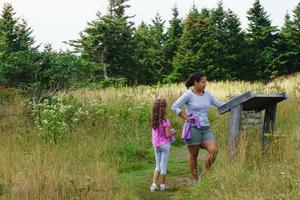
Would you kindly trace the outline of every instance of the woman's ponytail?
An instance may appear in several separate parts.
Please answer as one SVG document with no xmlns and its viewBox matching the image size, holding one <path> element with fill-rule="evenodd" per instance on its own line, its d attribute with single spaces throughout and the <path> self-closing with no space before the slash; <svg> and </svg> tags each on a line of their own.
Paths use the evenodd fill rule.
<svg viewBox="0 0 300 200">
<path fill-rule="evenodd" d="M 194 83 L 191 78 L 190 76 L 185 82 L 185 86 L 188 88 L 190 88 Z"/>
<path fill-rule="evenodd" d="M 185 86 L 188 88 L 189 88 L 194 85 L 195 80 L 196 81 L 200 81 L 202 77 L 206 76 L 204 73 L 200 72 L 196 72 L 192 74 L 185 82 Z"/>
</svg>

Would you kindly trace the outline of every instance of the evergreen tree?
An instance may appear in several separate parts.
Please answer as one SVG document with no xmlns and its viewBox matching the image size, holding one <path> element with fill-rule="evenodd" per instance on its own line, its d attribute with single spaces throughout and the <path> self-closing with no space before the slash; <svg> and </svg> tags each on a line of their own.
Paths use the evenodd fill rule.
<svg viewBox="0 0 300 200">
<path fill-rule="evenodd" d="M 292 37 L 293 31 L 293 24 L 290 18 L 290 14 L 286 14 L 284 24 L 280 32 L 277 46 L 280 55 L 278 57 L 279 70 L 278 70 L 280 75 L 292 73 L 294 71 L 293 68 L 295 59 L 297 55 L 297 49 L 294 42 L 293 41 Z"/>
<path fill-rule="evenodd" d="M 138 26 L 138 27 L 134 34 L 135 44 L 135 53 L 137 63 L 137 67 L 134 73 L 136 73 L 136 77 L 137 77 L 136 83 L 141 84 L 151 84 L 155 83 L 153 77 L 154 79 L 153 67 L 155 59 L 155 56 L 153 56 L 153 52 L 154 46 L 153 38 L 151 34 L 149 26 L 143 22 Z"/>
<path fill-rule="evenodd" d="M 24 19 L 23 18 L 16 28 L 16 30 L 17 40 L 16 38 L 17 47 L 16 51 L 37 50 L 38 46 L 34 46 L 35 42 L 34 38 L 31 36 L 33 31 L 28 25 L 27 21 Z"/>
<path fill-rule="evenodd" d="M 227 66 L 231 74 L 231 79 L 238 79 L 246 72 L 243 70 L 247 66 L 247 62 L 249 62 L 245 59 L 246 55 L 246 51 L 245 53 L 246 45 L 245 34 L 241 27 L 241 24 L 239 19 L 235 13 L 234 13 L 230 10 L 227 11 L 227 12 L 225 24 L 226 24 L 228 32 L 227 31 L 228 37 L 226 47 L 227 52 L 226 57 L 226 61 L 227 59 L 228 66 Z"/>
<path fill-rule="evenodd" d="M 293 57 L 293 63 L 291 67 L 292 68 L 292 72 L 299 72 L 300 70 L 300 2 L 299 2 L 296 7 L 293 11 L 293 20 L 291 26 L 292 24 L 291 36 L 293 51 L 294 56 Z"/>
<path fill-rule="evenodd" d="M 215 68 L 214 63 L 214 58 L 215 54 L 214 49 L 217 41 L 213 37 L 213 28 L 210 21 L 209 17 L 210 13 L 207 9 L 202 9 L 200 13 L 197 8 L 193 6 L 190 11 L 187 17 L 183 23 L 183 31 L 182 35 L 180 39 L 180 46 L 173 63 L 174 67 L 174 70 L 171 75 L 167 78 L 172 81 L 181 81 L 185 79 L 192 73 L 200 70 L 206 73 L 211 77 L 213 77 Z"/>
<path fill-rule="evenodd" d="M 278 67 L 276 64 L 276 57 L 278 52 L 275 47 L 275 42 L 277 38 L 277 28 L 271 25 L 271 21 L 261 5 L 259 0 L 256 0 L 252 7 L 248 12 L 249 28 L 248 26 L 247 41 L 248 45 L 247 52 L 249 63 L 247 70 L 247 77 L 251 80 L 255 79 L 258 80 L 268 80 L 276 75 L 278 71 Z"/>
<path fill-rule="evenodd" d="M 4 5 L 0 19 L 0 52 L 2 55 L 6 55 L 13 52 L 16 45 L 15 42 L 16 38 L 17 38 L 15 30 L 16 28 L 18 19 L 15 19 L 14 14 L 15 16 L 15 13 L 11 4 L 4 4 Z"/>
<path fill-rule="evenodd" d="M 143 22 L 140 24 L 134 34 L 135 36 L 135 53 L 137 64 L 137 68 L 135 72 L 138 74 L 137 82 L 144 84 L 155 84 L 161 81 L 163 77 L 163 73 L 165 65 L 165 59 L 163 50 L 163 46 L 165 41 L 164 26 L 164 22 L 158 14 L 157 14 L 150 25 L 148 25 Z"/>
<path fill-rule="evenodd" d="M 97 13 L 97 18 L 88 24 L 88 26 L 81 34 L 79 40 L 71 41 L 69 42 L 76 50 L 82 54 L 83 58 L 96 62 L 100 65 L 103 70 L 103 76 L 114 77 L 112 78 L 125 77 L 129 83 L 133 84 L 136 78 L 132 72 L 135 70 L 136 64 L 134 58 L 133 30 L 134 31 L 132 22 L 128 21 L 129 17 L 125 15 L 125 9 L 129 7 L 126 3 L 129 0 L 110 0 L 109 3 L 108 14 L 103 16 L 99 13 Z"/>
<path fill-rule="evenodd" d="M 163 49 L 165 41 L 164 26 L 165 21 L 163 20 L 162 20 L 161 16 L 157 13 L 154 19 L 152 19 L 152 23 L 150 24 L 149 29 L 151 37 L 151 43 L 149 47 L 148 47 L 151 54 L 149 54 L 151 61 L 151 65 L 152 79 L 153 83 L 161 82 L 163 78 L 163 74 L 166 64 L 166 60 L 164 54 L 164 49 Z"/>
<path fill-rule="evenodd" d="M 27 23 L 24 19 L 20 20 L 20 19 L 15 17 L 15 13 L 11 4 L 4 4 L 4 5 L 0 18 L 0 55 L 7 56 L 12 53 L 15 52 L 35 49 L 37 47 L 33 47 L 34 43 L 35 43 L 34 39 L 31 35 L 32 31 L 30 27 L 28 27 Z"/>
<path fill-rule="evenodd" d="M 30 53 L 29 51 L 35 50 L 38 48 L 33 46 L 35 42 L 33 37 L 31 36 L 32 32 L 31 28 L 27 26 L 27 22 L 23 19 L 15 18 L 15 13 L 11 4 L 4 4 L 4 6 L 0 18 L 0 84 L 19 85 L 24 79 L 30 71 L 30 69 L 24 66 L 15 65 L 10 61 L 13 60 L 14 54 L 19 52 L 23 52 L 22 54 Z M 23 74 L 23 77 L 19 76 Z"/>
<path fill-rule="evenodd" d="M 214 48 L 215 55 L 214 60 L 214 79 L 237 79 L 241 73 L 242 74 L 241 70 L 245 66 L 244 53 L 245 44 L 244 35 L 241 28 L 241 24 L 236 14 L 234 14 L 231 10 L 225 11 L 222 0 L 218 4 L 217 8 L 211 11 L 210 19 L 213 27 L 214 27 L 214 32 L 213 37 L 217 42 Z"/>
<path fill-rule="evenodd" d="M 178 50 L 181 34 L 182 36 L 182 19 L 178 18 L 179 13 L 177 7 L 172 8 L 172 18 L 169 22 L 169 27 L 166 34 L 166 41 L 164 47 L 164 53 L 166 61 L 166 62 L 163 74 L 164 77 L 167 77 L 173 70 L 172 64 L 175 56 Z M 167 82 L 169 80 L 165 79 L 166 83 Z"/>
<path fill-rule="evenodd" d="M 212 24 L 211 24 L 213 28 L 213 33 L 212 37 L 215 41 L 215 45 L 213 47 L 214 55 L 213 60 L 214 64 L 210 69 L 210 73 L 213 77 L 210 78 L 219 79 L 230 79 L 232 75 L 231 76 L 231 71 L 228 67 L 232 67 L 228 60 L 227 59 L 231 53 L 229 48 L 231 36 L 229 35 L 230 33 L 228 27 L 231 24 L 226 23 L 226 17 L 227 13 L 224 9 L 222 0 L 218 4 L 217 8 L 211 11 L 210 20 Z"/>
</svg>

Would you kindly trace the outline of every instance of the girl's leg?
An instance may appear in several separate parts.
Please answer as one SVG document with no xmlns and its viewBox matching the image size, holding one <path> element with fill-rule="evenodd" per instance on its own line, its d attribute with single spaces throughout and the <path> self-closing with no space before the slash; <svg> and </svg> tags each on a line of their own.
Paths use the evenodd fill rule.
<svg viewBox="0 0 300 200">
<path fill-rule="evenodd" d="M 160 172 L 155 170 L 153 176 L 153 183 L 156 184 L 157 184 L 158 179 L 160 175 Z"/>
<path fill-rule="evenodd" d="M 211 166 L 213 162 L 214 162 L 218 152 L 218 148 L 216 142 L 214 141 L 204 141 L 206 142 L 202 142 L 201 146 L 208 151 L 208 153 L 205 159 L 204 171 L 207 171 Z"/>
<path fill-rule="evenodd" d="M 160 148 L 154 148 L 155 154 L 156 165 L 155 170 L 153 176 L 153 183 L 155 183 L 156 184 L 158 180 L 160 174 L 161 168 L 160 170 L 161 157 L 162 157 L 161 155 L 162 153 Z"/>
<path fill-rule="evenodd" d="M 188 146 L 189 154 L 189 165 L 192 176 L 193 179 L 198 180 L 197 162 L 197 158 L 199 153 L 200 145 L 201 144 L 196 144 L 198 145 L 190 145 Z"/>
<path fill-rule="evenodd" d="M 160 184 L 165 184 L 166 180 L 167 164 L 169 157 L 170 151 L 170 147 L 171 147 L 170 143 L 166 144 L 165 144 L 161 146 L 161 150 L 162 150 L 160 166 L 161 171 L 160 176 Z"/>
</svg>

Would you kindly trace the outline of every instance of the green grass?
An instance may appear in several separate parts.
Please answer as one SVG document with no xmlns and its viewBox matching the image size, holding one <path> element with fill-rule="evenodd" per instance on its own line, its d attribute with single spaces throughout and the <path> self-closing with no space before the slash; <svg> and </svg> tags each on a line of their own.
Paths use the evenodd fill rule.
<svg viewBox="0 0 300 200">
<path fill-rule="evenodd" d="M 277 78 L 266 86 L 260 83 L 234 82 L 223 82 L 209 83 L 208 90 L 223 100 L 227 100 L 231 94 L 238 94 L 250 90 L 254 92 L 269 93 L 287 91 L 290 98 L 279 104 L 277 112 L 276 135 L 270 138 L 269 149 L 267 153 L 262 155 L 259 139 L 260 131 L 257 127 L 247 132 L 242 132 L 239 138 L 238 149 L 235 159 L 231 160 L 228 156 L 227 142 L 229 123 L 229 114 L 219 115 L 215 108 L 211 109 L 209 117 L 219 148 L 219 153 L 216 161 L 211 169 L 198 185 L 191 187 L 188 165 L 188 151 L 179 138 L 183 121 L 170 110 L 171 103 L 185 90 L 184 86 L 175 84 L 166 86 L 150 87 L 145 86 L 130 88 L 110 88 L 103 90 L 95 90 L 81 89 L 70 94 L 64 98 L 63 113 L 51 115 L 45 115 L 45 120 L 52 120 L 56 116 L 55 120 L 67 122 L 68 127 L 66 135 L 55 144 L 40 136 L 45 133 L 38 129 L 31 115 L 30 107 L 26 106 L 27 97 L 21 91 L 10 89 L 0 91 L 0 199 L 181 199 L 298 199 L 300 195 L 300 154 L 300 109 L 299 105 L 300 99 L 300 76 Z M 178 133 L 177 141 L 172 145 L 170 159 L 168 163 L 168 174 L 167 181 L 172 187 L 169 191 L 151 193 L 149 189 L 155 164 L 149 125 L 149 121 L 151 102 L 157 97 L 165 97 L 169 103 L 168 108 L 168 116 Z M 203 165 L 206 152 L 202 150 L 199 157 L 199 166 Z M 72 121 L 73 113 L 78 113 L 78 121 Z"/>
</svg>

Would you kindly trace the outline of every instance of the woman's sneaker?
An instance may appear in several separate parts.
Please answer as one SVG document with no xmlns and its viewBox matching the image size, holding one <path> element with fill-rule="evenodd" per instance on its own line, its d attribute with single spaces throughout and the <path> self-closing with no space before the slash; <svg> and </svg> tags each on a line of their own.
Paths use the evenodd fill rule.
<svg viewBox="0 0 300 200">
<path fill-rule="evenodd" d="M 160 189 L 161 191 L 168 190 L 170 187 L 168 185 L 164 184 L 160 184 Z"/>
<path fill-rule="evenodd" d="M 190 186 L 192 186 L 192 187 L 197 185 L 199 181 L 200 180 L 193 179 L 191 180 L 190 181 Z"/>
<path fill-rule="evenodd" d="M 158 188 L 157 184 L 153 183 L 150 187 L 150 191 L 153 192 L 158 190 Z"/>
<path fill-rule="evenodd" d="M 203 179 L 205 175 L 206 172 L 203 171 L 198 173 L 199 180 Z"/>
</svg>

